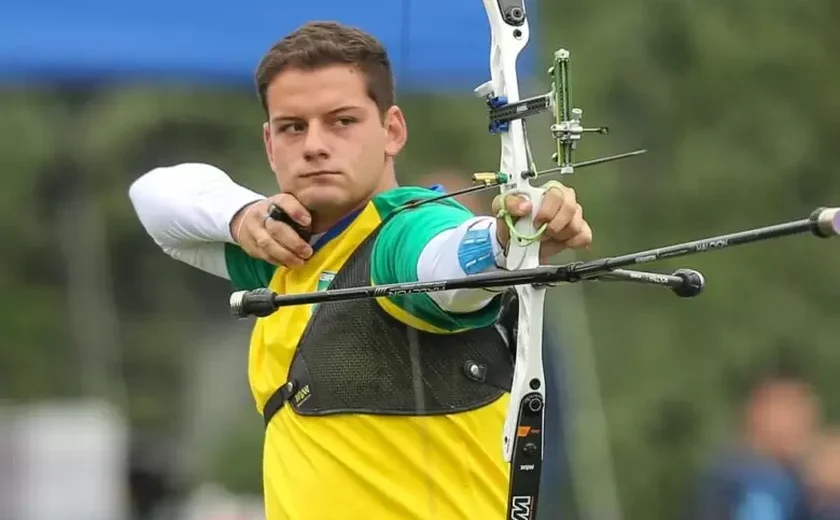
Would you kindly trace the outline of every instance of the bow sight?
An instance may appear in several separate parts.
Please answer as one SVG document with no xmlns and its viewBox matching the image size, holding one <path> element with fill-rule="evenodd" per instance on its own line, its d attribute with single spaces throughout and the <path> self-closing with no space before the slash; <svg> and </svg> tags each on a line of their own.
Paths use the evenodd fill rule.
<svg viewBox="0 0 840 520">
<path fill-rule="evenodd" d="M 621 154 L 574 163 L 573 155 L 583 135 L 589 133 L 605 135 L 610 132 L 607 126 L 587 128 L 582 125 L 583 110 L 571 104 L 571 68 L 570 64 L 571 52 L 565 49 L 559 49 L 554 54 L 554 65 L 547 70 L 551 80 L 551 89 L 549 93 L 511 102 L 504 96 L 496 96 L 491 82 L 484 83 L 475 89 L 476 95 L 485 99 L 489 109 L 489 130 L 491 134 L 500 134 L 508 131 L 511 121 L 522 119 L 548 111 L 552 111 L 555 121 L 550 127 L 550 131 L 556 143 L 556 150 L 550 158 L 558 166 L 537 172 L 536 166 L 530 157 L 532 166 L 530 170 L 520 173 L 523 178 L 534 179 L 541 175 L 554 174 L 564 175 L 573 174 L 577 168 L 595 165 L 640 155 L 648 151 L 643 149 Z M 506 182 L 512 172 L 481 172 L 473 174 L 473 184 L 480 185 L 455 193 L 461 194 L 497 186 Z M 528 155 L 532 156 L 529 148 Z"/>
</svg>

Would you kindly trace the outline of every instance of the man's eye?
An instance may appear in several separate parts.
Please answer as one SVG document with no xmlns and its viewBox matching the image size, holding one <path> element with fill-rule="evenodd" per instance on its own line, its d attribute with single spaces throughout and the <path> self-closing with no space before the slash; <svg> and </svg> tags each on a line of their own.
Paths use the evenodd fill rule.
<svg viewBox="0 0 840 520">
<path fill-rule="evenodd" d="M 304 125 L 300 123 L 288 123 L 290 124 L 285 124 L 278 127 L 278 133 L 301 133 L 304 129 Z"/>
<path fill-rule="evenodd" d="M 356 122 L 356 119 L 351 117 L 341 117 L 337 119 L 337 123 L 341 126 L 348 126 Z"/>
</svg>

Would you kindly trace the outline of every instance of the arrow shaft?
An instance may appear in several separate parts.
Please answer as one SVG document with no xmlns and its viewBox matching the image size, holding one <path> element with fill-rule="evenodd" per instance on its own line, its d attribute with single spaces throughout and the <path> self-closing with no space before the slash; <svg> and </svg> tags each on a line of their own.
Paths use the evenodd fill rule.
<svg viewBox="0 0 840 520">
<path fill-rule="evenodd" d="M 597 276 L 604 272 L 623 267 L 722 249 L 735 246 L 793 235 L 805 233 L 819 234 L 815 217 L 804 219 L 717 236 L 677 244 L 619 256 L 606 258 L 580 263 L 574 270 L 574 275 L 581 279 Z"/>
<path fill-rule="evenodd" d="M 824 237 L 824 227 L 820 228 L 821 216 L 833 210 L 818 209 L 808 218 L 647 250 L 613 257 L 609 257 L 583 262 L 576 262 L 558 266 L 542 266 L 530 269 L 477 274 L 461 278 L 427 282 L 414 282 L 376 285 L 299 294 L 273 295 L 274 308 L 289 306 L 435 292 L 463 289 L 498 288 L 529 284 L 552 284 L 604 277 L 610 280 L 624 279 L 629 281 L 652 280 L 650 276 L 628 276 L 620 270 L 617 276 L 614 271 L 621 268 L 671 258 L 707 252 L 745 244 L 799 234 L 810 233 Z M 674 285 L 667 282 L 659 285 Z"/>
</svg>

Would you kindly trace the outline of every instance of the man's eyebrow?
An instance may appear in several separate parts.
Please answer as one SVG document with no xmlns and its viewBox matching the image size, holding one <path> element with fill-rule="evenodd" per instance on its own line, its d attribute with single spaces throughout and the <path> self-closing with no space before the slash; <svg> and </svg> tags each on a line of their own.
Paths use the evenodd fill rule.
<svg viewBox="0 0 840 520">
<path fill-rule="evenodd" d="M 327 115 L 333 115 L 341 112 L 357 110 L 362 110 L 363 108 L 359 106 L 353 105 L 345 105 L 329 111 Z"/>
<path fill-rule="evenodd" d="M 353 105 L 344 105 L 337 108 L 330 110 L 326 115 L 334 115 L 343 112 L 358 110 L 362 110 L 363 108 L 359 106 Z M 279 115 L 271 118 L 271 122 L 275 124 L 286 122 L 292 122 L 301 121 L 302 118 L 295 116 L 291 116 Z"/>
<path fill-rule="evenodd" d="M 276 124 L 277 124 L 285 122 L 294 122 L 302 120 L 300 119 L 302 118 L 291 116 L 275 116 L 271 118 L 271 123 Z"/>
</svg>

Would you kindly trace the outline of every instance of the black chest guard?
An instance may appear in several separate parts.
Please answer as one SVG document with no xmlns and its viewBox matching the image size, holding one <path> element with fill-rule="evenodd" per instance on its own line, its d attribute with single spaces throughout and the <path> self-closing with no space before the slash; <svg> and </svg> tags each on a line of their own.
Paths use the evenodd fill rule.
<svg viewBox="0 0 840 520">
<path fill-rule="evenodd" d="M 287 401 L 298 414 L 314 416 L 348 413 L 419 416 L 456 413 L 479 408 L 493 402 L 510 389 L 513 371 L 513 337 L 510 325 L 510 314 L 516 312 L 516 305 L 511 305 L 494 325 L 453 334 L 433 334 L 409 327 L 386 313 L 374 299 L 318 304 L 299 342 L 285 384 L 273 394 L 264 407 L 265 425 Z M 381 224 L 354 252 L 330 284 L 329 290 L 370 285 L 370 258 Z"/>
</svg>

